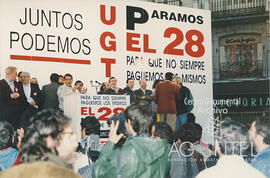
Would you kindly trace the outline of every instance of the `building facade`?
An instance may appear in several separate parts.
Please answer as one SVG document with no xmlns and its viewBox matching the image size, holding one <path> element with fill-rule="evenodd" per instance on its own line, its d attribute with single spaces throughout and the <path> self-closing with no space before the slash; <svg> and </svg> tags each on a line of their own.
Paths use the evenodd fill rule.
<svg viewBox="0 0 270 178">
<path fill-rule="evenodd" d="M 208 0 L 141 0 L 144 1 L 153 2 L 166 4 L 182 6 L 187 7 L 193 8 L 208 9 L 209 11 L 210 7 L 210 1 Z"/>
<path fill-rule="evenodd" d="M 222 118 L 228 117 L 240 120 L 246 123 L 250 123 L 255 117 L 269 115 L 270 109 L 269 85 L 270 73 L 270 63 L 269 22 L 269 2 L 266 0 L 211 0 L 212 22 L 213 69 L 214 85 L 214 98 L 217 104 L 215 108 L 227 108 L 226 113 L 214 113 Z M 234 101 L 234 103 L 224 103 L 224 101 Z"/>
</svg>

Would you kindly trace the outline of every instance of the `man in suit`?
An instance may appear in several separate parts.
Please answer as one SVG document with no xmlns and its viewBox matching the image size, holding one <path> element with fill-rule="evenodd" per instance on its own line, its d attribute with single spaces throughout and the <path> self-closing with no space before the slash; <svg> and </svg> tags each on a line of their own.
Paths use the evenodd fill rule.
<svg viewBox="0 0 270 178">
<path fill-rule="evenodd" d="M 118 88 L 117 83 L 117 79 L 115 77 L 111 77 L 109 80 L 109 83 L 110 87 L 104 91 L 104 94 L 107 95 L 121 95 L 123 93 L 121 88 Z"/>
<path fill-rule="evenodd" d="M 38 79 L 34 77 L 30 80 L 30 83 L 38 84 Z"/>
<path fill-rule="evenodd" d="M 165 122 L 169 124 L 173 130 L 175 130 L 176 120 L 177 109 L 176 108 L 176 101 L 179 97 L 179 88 L 172 83 L 173 75 L 171 72 L 167 72 L 165 75 L 165 80 L 164 82 L 160 82 L 156 87 L 155 91 L 154 100 L 157 104 L 157 109 L 158 117 L 160 118 L 160 122 Z"/>
<path fill-rule="evenodd" d="M 151 104 L 152 99 L 153 101 L 153 94 L 151 90 L 146 89 L 147 85 L 147 81 L 145 79 L 141 79 L 139 82 L 140 85 L 140 89 L 135 90 L 135 92 L 134 92 L 136 96 L 137 100 L 145 100 L 149 102 Z"/>
<path fill-rule="evenodd" d="M 59 108 L 59 104 L 58 100 L 57 91 L 60 85 L 59 86 L 58 80 L 59 82 L 59 78 L 58 74 L 54 73 L 52 73 L 50 77 L 50 79 L 51 83 L 43 86 L 42 89 L 42 94 L 44 97 L 43 109 L 57 109 Z"/>
<path fill-rule="evenodd" d="M 126 82 L 127 86 L 123 89 L 123 94 L 131 96 L 130 97 L 130 104 L 135 103 L 136 101 L 136 96 L 134 92 L 134 79 L 130 78 L 126 80 Z"/>
<path fill-rule="evenodd" d="M 19 85 L 16 81 L 17 73 L 17 69 L 18 68 L 10 66 L 12 67 L 7 67 L 5 70 L 6 77 L 4 79 L 0 80 L 0 121 L 6 121 L 10 123 L 15 129 L 19 128 L 19 122 L 24 109 L 23 101 L 24 95 L 24 94 Z"/>
<path fill-rule="evenodd" d="M 30 117 L 36 113 L 36 112 L 42 108 L 42 104 L 43 98 L 38 84 L 36 84 L 30 83 L 30 74 L 27 72 L 22 72 L 21 75 L 21 82 L 22 82 L 20 86 L 24 92 L 24 101 L 25 107 L 26 107 L 21 119 L 21 123 L 20 125 L 24 128 L 28 126 Z"/>
</svg>

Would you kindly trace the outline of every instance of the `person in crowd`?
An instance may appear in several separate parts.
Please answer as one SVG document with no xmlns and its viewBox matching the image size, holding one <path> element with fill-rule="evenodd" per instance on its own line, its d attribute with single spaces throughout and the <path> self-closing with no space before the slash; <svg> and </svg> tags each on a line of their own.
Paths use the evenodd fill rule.
<svg viewBox="0 0 270 178">
<path fill-rule="evenodd" d="M 2 173 L 2 177 L 0 178 L 82 178 L 81 176 L 75 173 L 71 170 L 67 170 L 64 168 L 59 167 L 51 163 L 47 162 L 36 162 L 38 163 L 30 164 L 23 164 L 19 166 L 16 166 L 7 171 Z"/>
<path fill-rule="evenodd" d="M 59 108 L 59 104 L 58 100 L 57 91 L 59 87 L 59 86 L 58 82 L 59 78 L 58 74 L 54 73 L 53 72 L 50 76 L 50 79 L 51 83 L 43 86 L 42 89 L 42 94 L 44 98 L 43 107 L 43 109 L 57 109 Z"/>
<path fill-rule="evenodd" d="M 38 84 L 36 84 L 30 83 L 30 74 L 27 72 L 22 72 L 21 75 L 21 82 L 20 86 L 24 92 L 24 103 L 26 106 L 25 110 L 20 120 L 20 126 L 24 128 L 25 128 L 28 126 L 29 122 L 29 118 L 39 110 L 43 107 L 42 106 L 43 98 L 40 90 Z"/>
<path fill-rule="evenodd" d="M 170 167 L 169 176 L 167 177 L 174 178 L 180 178 L 178 177 L 185 178 L 193 178 L 197 175 L 198 171 L 196 163 L 194 159 L 187 150 L 182 149 L 177 146 L 176 142 L 174 142 L 175 138 L 174 137 L 174 133 L 171 127 L 166 123 L 162 122 L 158 122 L 152 126 L 152 137 L 156 138 L 157 139 L 165 139 L 168 141 L 170 149 L 171 149 L 170 154 Z"/>
<path fill-rule="evenodd" d="M 125 135 L 122 133 L 118 135 L 117 134 L 119 124 L 118 120 L 115 124 L 113 120 L 111 126 L 109 136 L 109 140 L 106 145 L 102 150 L 101 154 L 99 158 L 96 162 L 93 167 L 93 178 L 100 177 L 112 178 L 121 177 L 133 177 L 148 178 L 150 177 L 165 178 L 168 172 L 169 168 L 169 152 L 168 141 L 164 139 L 155 139 L 149 136 L 150 131 L 152 123 L 152 112 L 151 105 L 144 101 L 137 104 L 132 104 L 124 111 L 126 120 L 125 124 L 128 134 L 130 135 L 128 139 L 121 148 L 115 150 L 115 144 Z"/>
<path fill-rule="evenodd" d="M 157 104 L 153 101 L 151 102 L 153 113 L 153 120 L 155 124 L 157 121 Z M 154 96 L 155 94 L 155 89 L 157 85 L 157 84 L 161 82 L 161 80 L 155 80 L 152 86 L 152 92 Z"/>
<path fill-rule="evenodd" d="M 177 112 L 176 129 L 178 128 L 180 124 L 183 124 L 187 122 L 187 113 L 191 112 L 194 106 L 193 103 L 193 97 L 190 90 L 185 86 L 182 83 L 182 79 L 179 77 L 174 77 L 172 81 L 179 89 L 180 97 L 176 102 Z"/>
<path fill-rule="evenodd" d="M 172 129 L 167 123 L 163 122 L 157 122 L 159 123 L 154 123 L 151 130 L 151 135 L 153 138 L 160 139 L 165 139 L 167 140 L 169 145 L 167 146 L 171 147 L 173 144 L 175 140 L 174 135 L 174 133 Z"/>
<path fill-rule="evenodd" d="M 196 122 L 196 117 L 193 113 L 189 112 L 188 114 L 187 112 L 187 123 L 190 123 L 195 124 Z"/>
<path fill-rule="evenodd" d="M 110 89 L 110 86 L 108 82 L 103 82 L 98 93 L 96 94 L 104 94 L 104 91 L 108 89 L 109 87 Z"/>
<path fill-rule="evenodd" d="M 210 168 L 216 165 L 218 161 L 219 157 L 217 153 L 215 152 L 213 153 L 212 153 L 210 157 L 208 159 L 207 158 L 205 163 L 207 168 Z"/>
<path fill-rule="evenodd" d="M 20 119 L 24 111 L 25 107 L 23 103 L 24 99 L 24 93 L 19 84 L 15 81 L 17 76 L 17 68 L 15 67 L 7 67 L 5 70 L 6 77 L 4 79 L 0 80 L 0 121 L 6 121 L 8 122 L 16 129 L 20 127 L 19 125 Z"/>
<path fill-rule="evenodd" d="M 100 154 L 102 147 L 100 143 L 100 129 L 101 125 L 97 118 L 93 116 L 88 116 L 86 117 L 81 119 L 81 124 L 80 122 L 81 128 L 81 137 L 82 139 L 78 146 L 77 151 L 87 155 L 89 159 L 91 162 L 95 162 L 98 158 Z"/>
<path fill-rule="evenodd" d="M 111 77 L 109 80 L 109 83 L 110 87 L 104 91 L 104 94 L 111 95 L 119 95 L 123 94 L 123 92 L 121 88 L 118 88 L 117 83 L 117 79 L 115 77 Z"/>
<path fill-rule="evenodd" d="M 212 167 L 216 165 L 219 159 L 219 156 L 215 150 L 215 146 L 214 146 L 210 144 L 208 144 L 208 145 L 200 141 L 201 144 L 205 147 L 209 146 L 208 147 L 209 149 L 213 151 L 210 157 L 207 158 L 205 164 L 206 162 L 206 167 L 208 168 Z M 252 144 L 250 144 L 248 148 L 245 150 L 247 150 L 245 155 L 243 155 L 243 159 L 248 163 L 251 164 L 252 161 L 254 157 L 254 153 L 255 155 L 256 153 L 255 149 L 254 149 Z"/>
<path fill-rule="evenodd" d="M 64 85 L 65 81 L 65 79 L 63 75 L 58 75 L 59 79 L 58 77 L 58 84 L 61 85 L 59 86 Z"/>
<path fill-rule="evenodd" d="M 179 88 L 172 83 L 173 74 L 171 72 L 167 72 L 165 75 L 165 81 L 160 83 L 156 86 L 154 98 L 154 100 L 157 104 L 157 112 L 159 116 L 161 122 L 165 122 L 168 123 L 175 131 L 177 109 L 176 108 L 176 101 L 179 97 Z"/>
<path fill-rule="evenodd" d="M 30 83 L 34 84 L 38 84 L 38 79 L 34 77 L 32 79 L 31 77 Z"/>
<path fill-rule="evenodd" d="M 65 82 L 64 76 L 60 75 L 59 74 L 58 84 L 61 85 L 59 86 L 64 85 L 64 80 Z"/>
<path fill-rule="evenodd" d="M 77 146 L 76 137 L 75 133 L 72 129 L 70 125 L 70 119 L 63 115 L 61 112 L 52 109 L 50 110 L 43 110 L 34 115 L 31 119 L 31 125 L 26 129 L 21 151 L 22 162 L 27 162 L 44 161 L 48 159 L 52 156 L 52 158 L 61 159 L 66 162 L 62 162 L 64 166 L 69 162 L 72 157 Z"/>
<path fill-rule="evenodd" d="M 126 80 L 126 85 L 128 85 L 124 88 L 122 92 L 124 93 L 122 94 L 129 95 L 130 99 L 130 103 L 135 103 L 136 101 L 136 96 L 134 92 L 134 79 L 130 78 Z"/>
<path fill-rule="evenodd" d="M 196 122 L 196 117 L 193 113 L 189 112 L 188 114 L 187 112 L 187 123 L 195 124 L 194 125 L 195 127 L 196 137 L 200 144 L 211 151 L 211 152 L 214 151 L 214 146 L 211 144 L 207 144 L 203 142 L 200 140 L 202 135 L 202 128 L 200 124 L 194 122 Z"/>
<path fill-rule="evenodd" d="M 254 167 L 258 170 L 262 172 L 266 177 L 270 177 L 270 118 L 263 117 L 254 121 L 251 126 L 249 132 L 249 136 L 250 140 L 254 145 L 256 149 L 257 153 L 257 154 L 252 161 L 251 164 Z"/>
<path fill-rule="evenodd" d="M 254 168 L 248 163 L 244 160 L 242 156 L 246 154 L 246 150 L 249 144 L 249 138 L 247 130 L 244 126 L 240 124 L 235 121 L 225 120 L 221 125 L 220 134 L 219 132 L 215 142 L 216 147 L 216 151 L 219 155 L 219 159 L 216 165 L 201 172 L 196 178 L 228 178 L 228 177 L 233 178 L 243 177 L 248 178 L 261 178 L 266 177 L 262 173 Z"/>
<path fill-rule="evenodd" d="M 77 86 L 77 90 L 76 91 L 81 94 L 83 94 L 87 93 L 87 88 L 83 87 L 83 82 L 79 80 L 78 79 L 75 83 L 75 86 Z"/>
<path fill-rule="evenodd" d="M 74 94 L 75 94 L 76 90 L 78 89 L 78 85 L 73 87 L 72 88 L 73 77 L 72 75 L 68 73 L 69 74 L 65 74 L 64 79 L 64 85 L 62 85 L 58 88 L 57 93 L 59 105 L 59 109 L 62 111 L 64 111 L 64 97 L 67 96 Z"/>
<path fill-rule="evenodd" d="M 194 158 L 199 172 L 205 169 L 205 164 L 203 155 L 197 151 L 193 149 L 192 148 L 194 142 L 195 144 L 196 140 L 196 139 L 194 135 L 195 133 L 195 128 L 194 124 L 186 123 L 187 124 L 180 125 L 177 131 L 176 132 L 176 136 L 178 140 L 178 142 L 181 148 L 188 151 L 193 157 Z"/>
<path fill-rule="evenodd" d="M 14 132 L 15 132 L 13 128 L 8 122 L 4 121 L 5 122 L 0 122 L 0 169 L 3 171 L 7 170 L 9 168 L 20 164 L 20 159 L 18 148 L 20 148 L 22 139 L 24 134 L 24 130 L 22 129 L 18 129 L 17 131 L 19 136 L 18 137 L 18 142 L 17 147 L 15 146 L 14 145 L 15 140 L 14 136 Z"/>
<path fill-rule="evenodd" d="M 80 178 L 81 177 L 72 170 L 72 163 L 74 158 L 75 152 L 76 146 L 77 148 L 76 136 L 74 132 L 70 126 L 70 119 L 63 115 L 60 111 L 52 110 L 43 110 L 35 114 L 31 119 L 31 125 L 25 130 L 25 134 L 21 148 L 20 161 L 25 164 L 21 164 L 4 172 L 3 177 L 11 177 L 16 178 L 20 177 L 24 178 L 39 177 L 46 175 L 48 175 L 56 177 L 60 175 L 60 173 L 68 177 Z"/>
<path fill-rule="evenodd" d="M 152 133 L 151 131 L 152 137 L 153 137 L 157 139 L 165 139 L 168 141 L 170 150 L 170 167 L 169 176 L 167 177 L 174 178 L 180 178 L 178 177 L 185 178 L 194 178 L 198 173 L 198 169 L 195 160 L 190 153 L 186 149 L 182 149 L 176 141 L 175 143 L 174 133 L 172 129 L 167 123 L 161 122 L 156 122 L 152 127 Z"/>
<path fill-rule="evenodd" d="M 151 103 L 153 100 L 153 94 L 151 90 L 146 89 L 147 85 L 147 81 L 145 79 L 141 79 L 139 82 L 140 86 L 140 88 L 136 90 L 134 91 L 136 92 L 134 92 L 138 101 L 142 100 L 146 100 L 147 101 L 151 104 Z"/>
<path fill-rule="evenodd" d="M 200 124 L 196 123 L 194 125 L 195 128 L 194 132 L 194 136 L 196 141 L 192 144 L 191 148 L 195 150 L 201 154 L 203 155 L 204 159 L 205 163 L 207 159 L 211 156 L 212 152 L 209 148 L 209 146 L 201 141 L 202 132 L 202 128 Z"/>
<path fill-rule="evenodd" d="M 17 80 L 15 80 L 19 83 L 21 83 L 21 73 L 24 71 L 20 71 L 17 76 Z"/>
</svg>

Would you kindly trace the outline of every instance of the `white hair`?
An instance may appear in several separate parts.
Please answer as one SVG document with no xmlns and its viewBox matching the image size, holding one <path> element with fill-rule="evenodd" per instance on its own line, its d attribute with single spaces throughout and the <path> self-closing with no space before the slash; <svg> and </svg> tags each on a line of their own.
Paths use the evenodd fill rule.
<svg viewBox="0 0 270 178">
<path fill-rule="evenodd" d="M 173 77 L 177 80 L 176 81 L 182 84 L 182 81 L 181 77 Z"/>
<path fill-rule="evenodd" d="M 20 75 L 20 76 L 25 75 L 30 78 L 31 78 L 31 77 L 30 73 L 26 72 L 22 72 Z"/>
</svg>

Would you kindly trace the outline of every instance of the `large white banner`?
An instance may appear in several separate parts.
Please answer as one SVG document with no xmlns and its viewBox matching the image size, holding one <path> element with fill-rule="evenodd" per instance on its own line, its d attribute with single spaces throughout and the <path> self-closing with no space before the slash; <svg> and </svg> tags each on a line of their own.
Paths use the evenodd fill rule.
<svg viewBox="0 0 270 178">
<path fill-rule="evenodd" d="M 136 88 L 138 88 L 138 80 L 144 78 L 148 80 L 148 88 L 150 89 L 154 80 L 163 79 L 166 72 L 170 71 L 182 77 L 184 85 L 190 89 L 195 100 L 193 112 L 197 117 L 197 121 L 210 133 L 204 131 L 203 141 L 212 142 L 211 132 L 212 124 L 212 83 L 211 32 L 211 15 L 210 11 L 138 1 L 110 0 L 76 0 L 60 0 L 56 1 L 50 0 L 0 0 L 0 65 L 1 77 L 4 77 L 4 69 L 8 66 L 16 66 L 19 71 L 29 71 L 33 77 L 38 78 L 41 86 L 48 83 L 50 74 L 54 72 L 61 74 L 70 73 L 74 76 L 74 80 L 81 79 L 88 88 L 90 80 L 97 81 L 107 81 L 109 77 L 114 76 L 118 78 L 118 86 L 124 87 L 126 78 L 134 77 L 136 81 Z M 89 88 L 90 93 L 95 92 Z"/>
</svg>

